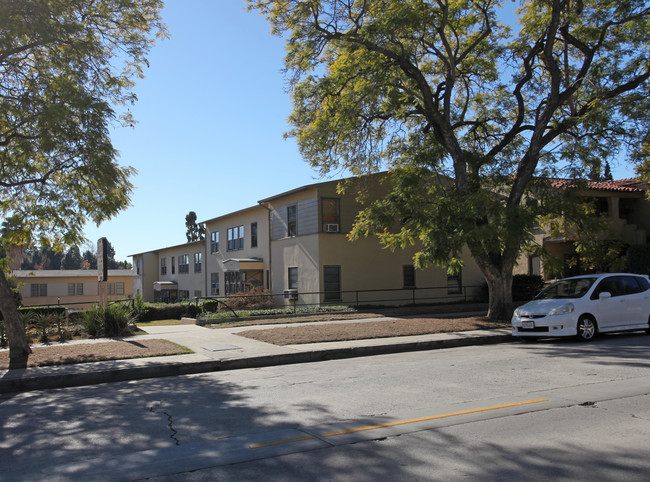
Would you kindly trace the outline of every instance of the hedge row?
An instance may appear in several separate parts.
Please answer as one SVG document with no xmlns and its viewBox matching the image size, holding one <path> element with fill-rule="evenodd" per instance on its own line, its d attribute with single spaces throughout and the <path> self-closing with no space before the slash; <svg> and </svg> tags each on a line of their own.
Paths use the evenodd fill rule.
<svg viewBox="0 0 650 482">
<path fill-rule="evenodd" d="M 168 319 L 180 319 L 183 317 L 195 318 L 200 313 L 200 309 L 195 304 L 181 303 L 168 304 L 160 303 L 153 304 L 145 303 L 143 308 L 138 317 L 138 321 L 145 322 Z"/>
</svg>

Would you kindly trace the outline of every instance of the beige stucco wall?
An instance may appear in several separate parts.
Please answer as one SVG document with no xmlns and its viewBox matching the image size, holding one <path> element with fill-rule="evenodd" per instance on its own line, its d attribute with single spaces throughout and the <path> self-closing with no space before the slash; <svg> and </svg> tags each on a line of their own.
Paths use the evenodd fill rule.
<svg viewBox="0 0 650 482">
<path fill-rule="evenodd" d="M 85 303 L 76 307 L 88 306 L 99 302 L 99 284 L 96 271 L 90 271 L 86 274 L 71 275 L 64 270 L 37 270 L 29 272 L 14 272 L 19 291 L 23 298 L 22 305 L 27 306 Z M 122 270 L 109 270 L 108 283 L 124 283 L 124 295 L 108 295 L 108 301 L 134 297 L 134 273 L 124 274 Z M 31 296 L 31 284 L 47 284 L 47 296 Z M 83 295 L 68 296 L 68 287 L 70 283 L 83 284 Z"/>
<path fill-rule="evenodd" d="M 392 252 L 382 247 L 376 237 L 350 242 L 346 235 L 352 228 L 355 218 L 361 207 L 355 200 L 359 188 L 370 188 L 372 192 L 381 193 L 386 188 L 377 184 L 375 179 L 363 186 L 349 186 L 344 194 L 337 192 L 337 182 L 322 183 L 312 188 L 289 194 L 270 201 L 269 208 L 276 210 L 285 210 L 288 205 L 303 203 L 318 206 L 317 219 L 318 233 L 272 240 L 273 291 L 279 293 L 288 288 L 288 271 L 290 267 L 298 267 L 298 288 L 300 293 L 315 293 L 324 291 L 323 266 L 340 266 L 341 291 L 367 291 L 358 295 L 354 293 L 343 293 L 343 302 L 349 303 L 364 302 L 390 302 L 390 298 L 403 298 L 398 304 L 404 304 L 403 279 L 403 265 L 413 265 L 414 248 Z M 416 288 L 436 288 L 438 289 L 418 290 L 408 294 L 410 300 L 414 295 L 417 302 L 440 301 L 451 298 L 458 299 L 459 295 L 448 295 L 446 269 L 433 267 L 425 270 L 416 270 Z M 336 233 L 323 232 L 321 220 L 322 198 L 340 198 L 340 231 Z M 462 271 L 462 285 L 483 285 L 483 276 L 466 249 L 463 254 L 465 265 Z M 315 295 L 301 295 L 299 303 L 317 303 L 319 298 Z M 478 288 L 471 291 L 468 296 L 476 296 L 482 290 Z M 372 294 L 367 290 L 383 290 Z M 298 225 L 306 220 L 297 218 Z M 314 226 L 313 219 L 308 224 Z"/>
<path fill-rule="evenodd" d="M 134 294 L 140 294 L 145 302 L 154 302 L 153 282 L 157 280 L 159 265 L 158 256 L 157 252 L 148 252 L 135 255 L 132 256 L 134 268 L 140 263 L 140 272 L 134 280 Z"/>
<path fill-rule="evenodd" d="M 204 223 L 206 230 L 205 244 L 206 258 L 206 293 L 210 294 L 211 273 L 219 273 L 219 295 L 224 296 L 224 272 L 228 269 L 224 263 L 230 259 L 247 259 L 258 258 L 263 260 L 263 278 L 264 288 L 268 288 L 267 273 L 270 269 L 269 259 L 269 233 L 268 212 L 263 206 L 254 206 L 247 209 L 209 220 Z M 229 228 L 239 227 L 244 225 L 244 249 L 228 251 L 227 246 L 227 233 Z M 219 232 L 219 251 L 211 254 L 211 238 L 214 231 Z M 258 240 L 257 247 L 251 247 L 251 226 L 253 222 L 257 223 Z"/>
<path fill-rule="evenodd" d="M 317 293 L 321 290 L 319 276 L 319 246 L 318 235 L 309 235 L 279 240 L 272 243 L 272 254 L 273 264 L 272 281 L 273 293 L 282 294 L 289 286 L 289 268 L 298 267 L 298 292 L 301 293 L 298 302 L 302 304 L 315 304 L 319 300 Z"/>
<path fill-rule="evenodd" d="M 157 258 L 158 258 L 155 281 L 176 281 L 179 291 L 189 291 L 189 298 L 193 298 L 196 292 L 200 292 L 200 296 L 206 296 L 205 283 L 205 271 L 206 267 L 205 244 L 201 241 L 195 242 L 157 250 Z M 179 273 L 179 256 L 187 255 L 189 259 L 189 271 L 186 273 Z M 194 253 L 202 253 L 201 272 L 195 272 L 194 257 Z M 160 271 L 161 261 L 164 257 L 166 261 L 167 272 L 163 275 Z M 174 271 L 172 274 L 172 256 L 174 259 Z"/>
</svg>

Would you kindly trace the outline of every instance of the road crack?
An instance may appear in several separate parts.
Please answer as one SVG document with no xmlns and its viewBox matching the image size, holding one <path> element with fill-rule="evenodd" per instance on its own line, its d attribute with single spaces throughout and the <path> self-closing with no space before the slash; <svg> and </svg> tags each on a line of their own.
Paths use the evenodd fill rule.
<svg viewBox="0 0 650 482">
<path fill-rule="evenodd" d="M 174 441 L 176 446 L 180 445 L 180 441 L 177 437 L 177 430 L 173 426 L 173 419 L 172 415 L 168 412 L 164 410 L 158 412 L 156 409 L 162 406 L 161 402 L 156 402 L 150 407 L 149 411 L 156 414 L 161 413 L 167 417 L 167 425 L 171 432 L 170 438 Z"/>
</svg>

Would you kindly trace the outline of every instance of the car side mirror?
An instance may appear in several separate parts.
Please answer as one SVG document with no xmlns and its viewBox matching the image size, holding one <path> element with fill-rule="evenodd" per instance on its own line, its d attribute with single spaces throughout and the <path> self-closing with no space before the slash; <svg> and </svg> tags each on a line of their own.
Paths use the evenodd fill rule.
<svg viewBox="0 0 650 482">
<path fill-rule="evenodd" d="M 612 296 L 610 292 L 605 291 L 600 293 L 599 294 L 599 299 L 603 300 L 604 299 L 611 298 Z"/>
</svg>

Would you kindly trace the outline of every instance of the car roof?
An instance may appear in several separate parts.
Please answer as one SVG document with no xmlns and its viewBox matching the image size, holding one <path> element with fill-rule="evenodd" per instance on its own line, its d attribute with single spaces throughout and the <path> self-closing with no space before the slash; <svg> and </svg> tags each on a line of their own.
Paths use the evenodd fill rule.
<svg viewBox="0 0 650 482">
<path fill-rule="evenodd" d="M 649 278 L 648 275 L 633 273 L 599 273 L 595 274 L 587 274 L 564 278 L 565 280 L 576 279 L 592 278 L 597 279 L 602 277 L 611 276 L 633 276 L 640 277 Z"/>
</svg>

